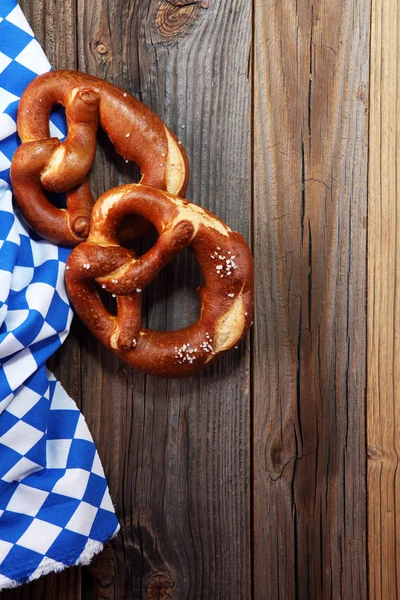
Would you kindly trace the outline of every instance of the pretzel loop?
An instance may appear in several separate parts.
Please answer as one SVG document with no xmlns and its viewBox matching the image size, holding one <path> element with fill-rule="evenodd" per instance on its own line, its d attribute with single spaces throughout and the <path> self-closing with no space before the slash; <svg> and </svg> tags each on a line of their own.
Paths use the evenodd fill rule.
<svg viewBox="0 0 400 600">
<path fill-rule="evenodd" d="M 148 186 L 138 185 L 125 185 L 107 192 L 96 202 L 92 215 L 88 240 L 73 250 L 67 262 L 66 281 L 68 293 L 77 313 L 92 332 L 122 359 L 147 373 L 169 377 L 183 377 L 201 370 L 218 356 L 237 344 L 251 324 L 253 309 L 252 257 L 248 247 L 241 235 L 232 231 L 219 219 L 207 211 L 177 197 Z M 185 247 L 192 249 L 202 269 L 205 283 L 199 290 L 201 310 L 198 320 L 188 327 L 177 331 L 152 331 L 141 326 L 141 301 L 143 288 L 150 283 L 163 267 Z M 140 215 L 150 221 L 157 229 L 159 236 L 155 246 L 137 259 L 132 252 L 118 246 L 117 234 L 120 222 L 128 214 Z M 97 283 L 117 298 L 117 315 L 111 314 L 105 307 L 97 290 Z"/>
<path fill-rule="evenodd" d="M 33 228 L 44 237 L 54 242 L 75 246 L 87 237 L 93 201 L 87 177 L 95 156 L 97 130 L 99 123 L 111 140 L 117 152 L 125 158 L 126 162 L 135 161 L 142 171 L 142 182 L 179 195 L 184 195 L 188 179 L 188 162 L 184 149 L 173 134 L 155 114 L 143 104 L 120 89 L 95 77 L 74 71 L 53 71 L 37 77 L 26 89 L 20 100 L 17 123 L 18 131 L 22 144 L 15 153 L 11 169 L 11 176 L 14 195 L 24 217 Z M 65 106 L 68 134 L 63 142 L 49 136 L 49 114 L 56 103 Z M 59 209 L 52 205 L 47 198 L 45 191 L 67 193 L 67 209 Z"/>
</svg>

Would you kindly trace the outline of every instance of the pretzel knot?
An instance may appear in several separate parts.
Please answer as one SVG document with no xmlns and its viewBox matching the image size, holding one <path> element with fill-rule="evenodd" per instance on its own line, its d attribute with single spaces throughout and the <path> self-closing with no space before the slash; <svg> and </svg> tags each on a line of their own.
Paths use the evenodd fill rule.
<svg viewBox="0 0 400 600">
<path fill-rule="evenodd" d="M 76 311 L 88 328 L 108 347 L 122 359 L 139 369 L 154 375 L 179 378 L 198 372 L 220 355 L 237 344 L 251 325 L 253 316 L 253 258 L 243 237 L 230 229 L 211 213 L 185 200 L 149 186 L 131 184 L 118 187 L 106 193 L 96 202 L 92 213 L 89 238 L 70 253 L 66 268 L 66 282 L 68 293 Z M 142 291 L 169 261 L 186 247 L 190 247 L 198 261 L 204 277 L 204 285 L 198 289 L 201 303 L 200 317 L 191 325 L 178 331 L 155 331 L 141 327 Z M 120 246 L 117 239 L 119 226 L 124 218 L 132 214 L 143 217 L 154 225 L 159 235 L 156 244 L 142 256 L 136 257 L 132 251 Z M 99 285 L 117 299 L 117 315 L 110 314 L 101 300 L 98 289 Z"/>
<path fill-rule="evenodd" d="M 116 150 L 125 160 L 137 163 L 141 170 L 143 184 L 154 186 L 177 195 L 184 195 L 188 179 L 188 160 L 183 146 L 161 120 L 146 106 L 119 88 L 95 77 L 74 71 L 53 71 L 37 77 L 26 89 L 21 98 L 18 111 L 17 126 L 22 143 L 14 155 L 11 170 L 11 177 L 14 195 L 22 213 L 29 225 L 43 237 L 54 242 L 73 246 L 84 240 L 88 236 L 90 216 L 93 206 L 93 200 L 87 177 L 96 153 L 96 137 L 99 124 L 108 135 Z M 50 137 L 49 118 L 54 104 L 61 104 L 65 107 L 68 133 L 64 142 Z M 47 198 L 46 192 L 67 192 L 67 209 L 61 209 L 54 206 Z"/>
</svg>

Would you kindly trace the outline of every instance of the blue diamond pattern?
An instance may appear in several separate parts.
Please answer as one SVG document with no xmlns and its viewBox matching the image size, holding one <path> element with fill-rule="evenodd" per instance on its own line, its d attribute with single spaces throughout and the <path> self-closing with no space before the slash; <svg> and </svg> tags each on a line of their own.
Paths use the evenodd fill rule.
<svg viewBox="0 0 400 600">
<path fill-rule="evenodd" d="M 31 580 L 51 570 L 51 561 L 57 561 L 57 568 L 78 564 L 99 549 L 118 529 L 118 524 L 94 443 L 77 407 L 46 367 L 46 361 L 59 347 L 69 329 L 72 314 L 63 285 L 63 273 L 69 250 L 51 245 L 29 230 L 13 207 L 10 183 L 9 164 L 19 142 L 14 126 L 8 126 L 16 119 L 18 99 L 30 81 L 48 67 L 42 51 L 36 42 L 16 0 L 1 0 L 0 5 L 0 52 L 7 57 L 0 73 L 0 115 L 8 125 L 5 129 L 0 126 L 0 589 L 11 587 Z M 59 107 L 52 112 L 51 119 L 58 129 L 65 132 L 65 111 Z"/>
</svg>

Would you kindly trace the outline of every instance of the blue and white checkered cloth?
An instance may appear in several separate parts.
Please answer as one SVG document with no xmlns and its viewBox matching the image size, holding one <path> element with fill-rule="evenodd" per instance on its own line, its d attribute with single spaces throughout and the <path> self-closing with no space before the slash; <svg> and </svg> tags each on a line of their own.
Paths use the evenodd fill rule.
<svg viewBox="0 0 400 600">
<path fill-rule="evenodd" d="M 67 566 L 88 563 L 93 555 L 102 549 L 104 542 L 117 532 L 118 524 L 99 457 L 84 419 L 73 401 L 46 368 L 46 360 L 56 351 L 68 334 L 72 314 L 64 287 L 64 271 L 68 250 L 43 241 L 30 231 L 13 208 L 9 176 L 10 161 L 17 146 L 16 115 L 19 97 L 29 82 L 37 75 L 50 69 L 49 63 L 15 0 L 0 0 L 0 589 L 16 586 Z M 61 137 L 64 124 L 61 116 L 54 116 L 51 134 Z"/>
</svg>

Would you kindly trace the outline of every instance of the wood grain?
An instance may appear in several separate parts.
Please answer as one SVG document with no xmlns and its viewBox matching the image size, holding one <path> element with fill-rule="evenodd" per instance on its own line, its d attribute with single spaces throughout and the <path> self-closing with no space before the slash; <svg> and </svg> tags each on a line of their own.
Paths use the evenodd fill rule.
<svg viewBox="0 0 400 600">
<path fill-rule="evenodd" d="M 369 52 L 369 1 L 302 0 L 267 3 L 255 0 L 254 124 L 254 240 L 258 276 L 256 322 L 253 362 L 254 427 L 254 598 L 293 599 L 366 598 L 365 401 L 367 158 L 367 107 Z"/>
<path fill-rule="evenodd" d="M 398 181 L 400 172 L 399 155 L 400 130 L 398 120 L 399 109 L 398 90 L 400 71 L 399 49 L 400 45 L 400 6 L 393 0 L 388 1 L 372 0 L 370 111 L 369 200 L 368 229 L 368 383 L 367 406 L 368 484 L 369 593 L 374 600 L 400 597 L 400 520 L 399 436 L 400 430 L 399 405 L 400 399 L 399 343 L 400 323 L 400 283 L 398 267 L 400 217 L 398 207 Z"/>
<path fill-rule="evenodd" d="M 64 574 L 65 593 L 85 598 L 251 598 L 250 497 L 250 410 L 249 347 L 245 344 L 203 375 L 181 382 L 148 378 L 121 364 L 77 324 L 52 366 L 69 392 L 79 402 L 98 446 L 123 530 L 88 570 L 83 568 L 79 593 Z M 76 67 L 114 82 L 143 100 L 179 135 L 188 150 L 192 174 L 187 197 L 211 210 L 246 235 L 249 227 L 250 173 L 250 83 L 248 69 L 251 38 L 251 4 L 245 0 L 204 2 L 130 1 L 69 0 L 63 3 L 63 21 L 59 21 L 56 3 L 43 0 L 24 0 L 22 4 L 55 67 Z M 189 254 L 183 254 L 146 293 L 146 322 L 153 328 L 177 328 L 194 318 L 199 307 L 194 290 L 199 282 L 198 270 Z M 115 156 L 109 143 L 101 136 L 91 183 L 95 194 L 137 177 L 137 171 Z M 44 598 L 39 583 L 31 586 L 30 598 Z M 7 598 L 19 597 L 19 591 L 10 593 Z"/>
<path fill-rule="evenodd" d="M 256 318 L 250 363 L 250 341 L 203 375 L 178 383 L 146 377 L 123 365 L 92 339 L 78 321 L 51 366 L 84 412 L 99 449 L 122 526 L 121 533 L 88 568 L 68 570 L 3 595 L 5 600 L 125 598 L 232 600 L 391 599 L 400 596 L 398 443 L 399 349 L 400 314 L 397 266 L 399 217 L 397 213 L 399 37 L 400 11 L 395 0 L 226 0 L 194 1 L 184 0 L 64 0 L 21 0 L 21 4 L 54 67 L 83 69 L 122 86 L 151 106 L 184 141 L 193 168 L 187 197 L 208 208 L 246 235 L 250 227 L 256 263 Z M 199 284 L 198 271 L 190 255 L 185 253 L 147 290 L 145 322 L 153 328 L 180 327 L 195 317 L 198 306 L 194 289 Z M 115 156 L 110 144 L 101 136 L 91 183 L 95 194 L 139 176 L 136 169 Z"/>
</svg>

